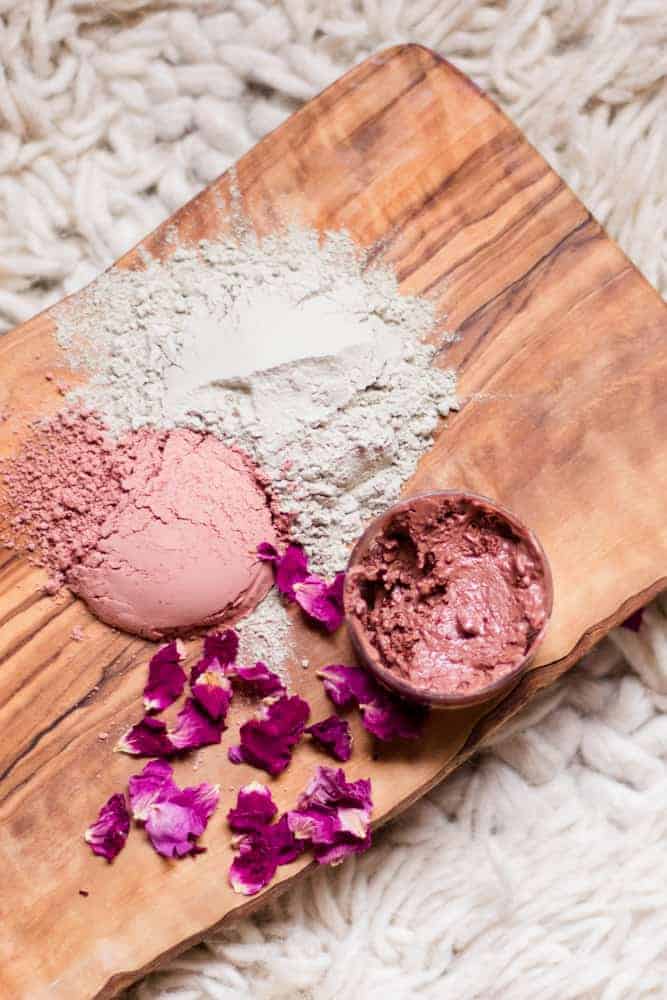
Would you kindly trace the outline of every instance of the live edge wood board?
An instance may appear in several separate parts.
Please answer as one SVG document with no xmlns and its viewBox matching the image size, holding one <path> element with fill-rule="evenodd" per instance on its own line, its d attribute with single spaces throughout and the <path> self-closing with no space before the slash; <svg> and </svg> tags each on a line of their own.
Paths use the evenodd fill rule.
<svg viewBox="0 0 667 1000">
<path fill-rule="evenodd" d="M 447 315 L 446 328 L 457 336 L 438 361 L 458 369 L 461 411 L 451 418 L 405 491 L 467 487 L 503 501 L 537 531 L 552 563 L 555 585 L 554 617 L 537 664 L 508 697 L 493 706 L 433 715 L 421 745 L 377 749 L 355 723 L 356 751 L 346 771 L 351 778 L 371 775 L 378 825 L 403 809 L 480 747 L 520 708 L 559 676 L 606 631 L 664 587 L 667 570 L 667 448 L 667 312 L 661 300 L 522 134 L 472 83 L 436 55 L 418 46 L 402 46 L 371 57 L 311 102 L 239 161 L 237 173 L 244 209 L 262 233 L 290 214 L 320 229 L 343 228 L 396 267 L 403 291 L 429 295 Z M 192 761 L 179 764 L 177 777 L 189 783 L 206 779 L 222 783 L 222 804 L 204 839 L 209 851 L 192 862 L 168 863 L 153 854 L 138 831 L 111 868 L 81 844 L 82 832 L 108 794 L 123 787 L 136 762 L 110 751 L 117 735 L 138 718 L 149 645 L 103 626 L 70 597 L 48 598 L 39 592 L 45 576 L 9 550 L 0 555 L 0 996 L 20 1000 L 51 1000 L 108 997 L 205 933 L 263 903 L 267 893 L 249 902 L 227 888 L 226 873 L 231 858 L 224 816 L 237 787 L 254 772 L 227 764 L 226 748 L 235 738 L 240 715 L 234 715 L 221 747 L 206 751 L 195 774 Z M 44 374 L 70 375 L 53 339 L 53 321 L 48 311 L 0 340 L 0 409 L 42 415 L 64 405 Z M 224 176 L 143 241 L 143 250 L 164 258 L 175 245 L 217 235 L 229 224 L 229 178 Z M 333 646 L 294 620 L 295 640 L 311 667 L 292 666 L 295 684 L 321 718 L 326 709 L 315 667 L 352 658 L 342 634 Z M 274 790 L 281 809 L 290 805 L 312 771 L 317 755 L 304 745 Z M 0 451 L 10 455 L 21 441 L 14 415 L 0 425 Z M 272 890 L 302 874 L 306 862 L 283 869 Z M 140 269 L 141 257 L 135 249 L 114 266 Z M 75 624 L 84 629 L 84 642 L 70 640 Z"/>
</svg>

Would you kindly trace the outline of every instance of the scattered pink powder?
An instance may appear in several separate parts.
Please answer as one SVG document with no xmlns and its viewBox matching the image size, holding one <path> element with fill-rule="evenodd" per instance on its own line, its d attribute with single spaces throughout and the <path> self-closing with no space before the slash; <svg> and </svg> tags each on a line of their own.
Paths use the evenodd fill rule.
<svg viewBox="0 0 667 1000">
<path fill-rule="evenodd" d="M 89 412 L 70 411 L 39 425 L 21 453 L 5 470 L 5 489 L 13 515 L 10 524 L 22 547 L 33 551 L 50 572 L 49 593 L 65 581 L 99 618 L 114 626 L 151 639 L 189 633 L 223 622 L 231 624 L 255 607 L 272 585 L 271 568 L 257 561 L 256 550 L 260 541 L 277 541 L 276 522 L 263 482 L 247 457 L 211 436 L 185 430 L 161 431 L 142 429 L 114 442 L 108 438 L 100 418 Z"/>
</svg>

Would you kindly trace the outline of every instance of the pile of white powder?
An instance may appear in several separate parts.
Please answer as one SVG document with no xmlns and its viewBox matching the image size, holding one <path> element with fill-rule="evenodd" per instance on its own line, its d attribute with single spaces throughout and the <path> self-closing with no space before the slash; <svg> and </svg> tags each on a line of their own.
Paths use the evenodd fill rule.
<svg viewBox="0 0 667 1000">
<path fill-rule="evenodd" d="M 437 327 L 433 307 L 427 301 L 400 295 L 394 273 L 387 266 L 372 264 L 345 232 L 328 233 L 323 239 L 313 230 L 293 227 L 261 240 L 245 225 L 225 240 L 176 250 L 165 264 L 148 259 L 145 271 L 110 271 L 58 312 L 58 338 L 74 362 L 92 371 L 91 381 L 77 394 L 97 410 L 115 433 L 148 424 L 163 427 L 183 426 L 208 431 L 246 451 L 268 475 L 281 509 L 293 513 L 293 537 L 306 547 L 313 570 L 330 576 L 345 565 L 349 549 L 367 521 L 398 498 L 401 487 L 432 440 L 440 417 L 456 406 L 454 374 L 430 366 L 435 349 L 422 342 Z M 257 609 L 266 631 L 281 609 Z"/>
</svg>

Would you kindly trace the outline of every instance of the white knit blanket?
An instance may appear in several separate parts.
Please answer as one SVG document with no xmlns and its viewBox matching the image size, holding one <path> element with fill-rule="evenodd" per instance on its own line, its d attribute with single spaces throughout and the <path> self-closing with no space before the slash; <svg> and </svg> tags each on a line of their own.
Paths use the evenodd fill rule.
<svg viewBox="0 0 667 1000">
<path fill-rule="evenodd" d="M 291 111 L 373 50 L 398 41 L 418 40 L 447 56 L 498 100 L 656 286 L 667 292 L 667 8 L 664 0 L 287 0 L 98 0 L 0 0 L 0 330 L 9 327 L 86 282 L 218 174 Z M 409 1000 L 517 1000 L 591 998 L 614 1000 L 667 996 L 667 916 L 663 886 L 667 877 L 667 717 L 667 603 L 650 608 L 639 635 L 619 630 L 529 712 L 495 749 L 453 777 L 381 834 L 369 854 L 303 881 L 272 907 L 194 949 L 136 988 L 136 997 L 187 1000 Z"/>
</svg>

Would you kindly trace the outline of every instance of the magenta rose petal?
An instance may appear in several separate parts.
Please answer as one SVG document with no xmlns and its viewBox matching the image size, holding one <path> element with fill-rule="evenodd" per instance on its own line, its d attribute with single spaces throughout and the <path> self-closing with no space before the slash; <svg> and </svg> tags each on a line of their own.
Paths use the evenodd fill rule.
<svg viewBox="0 0 667 1000">
<path fill-rule="evenodd" d="M 293 586 L 296 601 L 308 617 L 320 624 L 329 633 L 335 632 L 341 625 L 344 619 L 343 592 L 345 573 L 341 572 L 337 574 L 333 582 L 329 584 L 319 577 L 313 575 L 300 582 L 296 582 Z"/>
<path fill-rule="evenodd" d="M 144 690 L 144 705 L 146 712 L 157 711 L 162 711 L 180 697 L 184 688 L 186 676 L 180 664 L 182 657 L 178 642 L 174 641 L 162 647 L 150 660 L 148 681 Z"/>
<path fill-rule="evenodd" d="M 128 791 L 132 815 L 135 820 L 143 822 L 147 819 L 151 807 L 156 803 L 170 798 L 180 790 L 173 780 L 173 770 L 170 764 L 162 760 L 149 761 L 140 774 L 131 776 L 128 783 Z"/>
<path fill-rule="evenodd" d="M 235 763 L 244 762 L 264 770 L 273 776 L 282 773 L 290 763 L 293 748 L 301 737 L 309 715 L 309 706 L 305 701 L 297 696 L 283 696 L 274 702 L 264 705 L 257 717 L 248 721 L 241 726 L 240 732 L 241 744 L 228 750 L 228 758 Z"/>
<path fill-rule="evenodd" d="M 253 781 L 241 788 L 238 792 L 236 806 L 228 811 L 227 818 L 229 825 L 233 831 L 240 833 L 256 832 L 269 825 L 277 813 L 277 808 L 268 786 Z"/>
<path fill-rule="evenodd" d="M 225 718 L 232 698 L 232 685 L 225 672 L 226 668 L 221 665 L 216 657 L 208 661 L 205 669 L 198 673 L 194 681 L 191 680 L 191 690 L 194 698 L 212 720 L 219 721 Z"/>
<path fill-rule="evenodd" d="M 315 743 L 337 760 L 345 762 L 350 758 L 352 750 L 352 737 L 348 722 L 335 715 L 331 715 L 325 719 L 306 728 L 305 733 L 310 735 Z"/>
<path fill-rule="evenodd" d="M 130 827 L 130 818 L 126 803 L 125 796 L 121 793 L 116 793 L 110 797 L 102 807 L 95 822 L 88 827 L 84 834 L 84 839 L 90 846 L 94 854 L 104 857 L 110 864 L 125 845 Z"/>
<path fill-rule="evenodd" d="M 235 892 L 245 895 L 255 895 L 269 884 L 274 877 L 278 864 L 276 853 L 268 842 L 259 834 L 249 834 L 241 839 L 238 845 L 238 853 L 229 870 L 229 882 Z"/>
<path fill-rule="evenodd" d="M 162 757 L 169 756 L 175 752 L 175 748 L 172 743 L 167 732 L 166 724 L 161 720 L 150 716 L 146 716 L 123 735 L 116 746 L 117 751 L 137 756 L 150 757 Z"/>
<path fill-rule="evenodd" d="M 268 542 L 262 542 L 257 547 L 257 555 L 259 560 L 276 564 L 280 559 L 278 551 L 274 545 Z"/>
<path fill-rule="evenodd" d="M 169 737 L 173 748 L 178 751 L 184 751 L 219 743 L 224 729 L 224 721 L 213 721 L 203 710 L 193 698 L 188 698 L 182 710 L 178 713 L 176 728 L 170 732 Z"/>
<path fill-rule="evenodd" d="M 343 770 L 327 767 L 319 767 L 305 791 L 299 798 L 296 809 L 287 813 L 287 822 L 296 839 L 311 843 L 316 859 L 319 863 L 338 864 L 348 855 L 366 850 L 370 844 L 370 822 L 372 810 L 371 787 L 370 779 L 347 783 Z"/>
<path fill-rule="evenodd" d="M 273 564 L 275 583 L 280 593 L 290 601 L 295 601 L 294 585 L 305 580 L 308 575 L 308 568 L 307 557 L 302 547 L 297 545 L 289 545 L 282 556 L 279 556 L 275 548 L 269 543 L 264 542 L 259 545 L 257 549 L 258 558 L 263 561 L 267 561 Z"/>
<path fill-rule="evenodd" d="M 259 661 L 251 666 L 234 665 L 232 675 L 238 679 L 245 688 L 255 695 L 262 698 L 275 694 L 285 694 L 285 687 L 281 679 L 275 672 L 271 671 L 265 663 Z"/>
<path fill-rule="evenodd" d="M 318 672 L 318 676 L 322 679 L 326 693 L 334 704 L 338 707 L 344 708 L 354 704 L 369 703 L 380 691 L 379 686 L 368 672 L 362 668 L 337 664 L 325 667 Z"/>
<path fill-rule="evenodd" d="M 168 800 L 154 803 L 150 809 L 145 824 L 146 831 L 153 846 L 159 854 L 171 858 L 200 853 L 202 849 L 196 844 L 197 839 L 205 830 L 210 817 L 217 806 L 219 798 L 219 788 L 205 783 L 199 786 L 180 790 Z"/>
<path fill-rule="evenodd" d="M 212 633 L 204 638 L 204 656 L 208 658 L 216 658 L 223 667 L 235 661 L 238 653 L 239 641 L 238 633 L 233 629 L 227 629 L 223 631 Z"/>
<path fill-rule="evenodd" d="M 287 814 L 283 814 L 277 822 L 265 828 L 263 835 L 268 841 L 279 865 L 283 865 L 291 863 L 302 854 L 306 847 L 305 843 L 296 839 L 289 826 Z"/>
<path fill-rule="evenodd" d="M 411 704 L 384 692 L 383 692 L 367 703 L 360 703 L 363 727 L 378 739 L 384 741 L 392 741 L 398 739 L 416 740 L 422 735 L 424 724 L 428 714 L 428 710 L 421 706 Z"/>
</svg>

